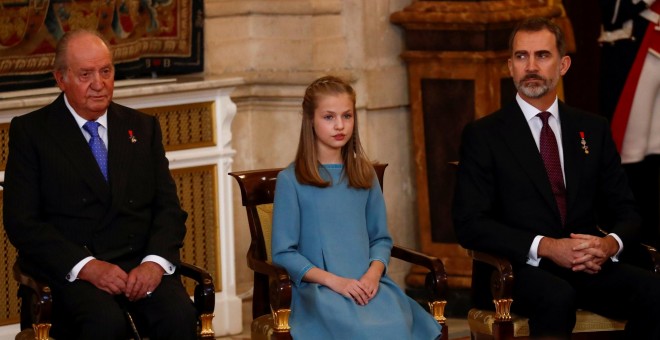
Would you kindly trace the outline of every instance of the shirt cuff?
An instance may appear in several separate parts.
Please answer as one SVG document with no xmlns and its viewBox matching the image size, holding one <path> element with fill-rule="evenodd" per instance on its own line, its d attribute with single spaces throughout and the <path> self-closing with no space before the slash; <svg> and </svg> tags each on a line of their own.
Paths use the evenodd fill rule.
<svg viewBox="0 0 660 340">
<path fill-rule="evenodd" d="M 143 259 L 141 263 L 148 262 L 154 262 L 161 266 L 164 269 L 165 273 L 164 275 L 170 275 L 174 273 L 176 268 L 172 263 L 161 257 L 156 255 L 148 255 Z"/>
<path fill-rule="evenodd" d="M 76 280 L 79 273 L 86 264 L 92 260 L 95 259 L 93 256 L 88 256 L 76 264 L 68 274 L 66 275 L 65 279 L 70 282 L 72 282 Z"/>
<path fill-rule="evenodd" d="M 624 246 L 622 240 L 616 234 L 612 233 L 608 234 L 608 235 L 613 237 L 617 242 L 619 246 L 619 250 L 611 257 L 611 259 L 613 262 L 617 262 L 619 261 L 618 257 L 622 251 Z"/>
<path fill-rule="evenodd" d="M 538 235 L 534 238 L 534 239 L 530 247 L 526 263 L 531 266 L 538 267 L 540 263 L 541 260 L 542 259 L 538 257 L 538 249 L 540 242 L 543 237 L 544 236 Z"/>
</svg>

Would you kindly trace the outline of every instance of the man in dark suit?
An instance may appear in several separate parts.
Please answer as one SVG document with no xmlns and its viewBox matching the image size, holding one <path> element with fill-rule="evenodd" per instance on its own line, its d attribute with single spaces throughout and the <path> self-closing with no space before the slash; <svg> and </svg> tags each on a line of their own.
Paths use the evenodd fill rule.
<svg viewBox="0 0 660 340">
<path fill-rule="evenodd" d="M 660 278 L 645 270 L 618 262 L 620 253 L 638 242 L 640 219 L 609 130 L 609 125 L 605 119 L 570 107 L 557 100 L 557 83 L 570 67 L 570 57 L 566 56 L 562 31 L 550 20 L 537 18 L 521 22 L 511 34 L 508 67 L 518 92 L 515 101 L 495 113 L 469 124 L 464 130 L 453 210 L 456 233 L 460 244 L 467 248 L 497 254 L 511 260 L 514 271 L 513 312 L 529 317 L 530 333 L 533 338 L 554 339 L 568 339 L 575 323 L 575 309 L 583 308 L 609 317 L 627 319 L 626 337 L 630 339 L 660 339 L 660 328 L 656 318 L 660 311 Z M 606 235 L 599 231 L 599 226 L 608 231 Z"/>
<path fill-rule="evenodd" d="M 185 290 L 174 270 L 179 263 L 179 250 L 183 242 L 187 214 L 181 210 L 161 139 L 161 131 L 156 118 L 113 103 L 114 68 L 108 44 L 96 32 L 80 30 L 67 33 L 57 45 L 53 76 L 62 92 L 54 102 L 43 108 L 12 120 L 10 131 L 9 156 L 6 169 L 4 199 L 4 223 L 9 239 L 19 252 L 19 263 L 23 270 L 47 282 L 51 286 L 54 303 L 53 335 L 62 339 L 125 339 L 129 328 L 125 313 L 129 311 L 135 322 L 153 339 L 194 339 L 196 331 L 195 311 Z"/>
</svg>

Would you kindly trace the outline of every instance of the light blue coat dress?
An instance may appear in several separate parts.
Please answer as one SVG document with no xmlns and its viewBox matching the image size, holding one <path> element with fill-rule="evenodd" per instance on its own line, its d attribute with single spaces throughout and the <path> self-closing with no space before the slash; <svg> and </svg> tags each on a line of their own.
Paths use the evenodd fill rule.
<svg viewBox="0 0 660 340">
<path fill-rule="evenodd" d="M 350 188 L 342 175 L 343 165 L 323 165 L 320 171 L 323 177 L 331 176 L 333 185 L 325 188 L 299 184 L 296 178 L 293 164 L 278 174 L 274 205 L 272 249 L 273 261 L 287 269 L 293 282 L 292 313 L 290 317 L 291 332 L 294 339 L 390 339 L 403 340 L 408 339 L 433 340 L 441 334 L 441 327 L 418 303 L 411 299 L 385 274 L 381 279 L 377 294 L 367 305 L 362 306 L 322 285 L 302 281 L 303 275 L 312 268 L 316 267 L 343 277 L 358 279 L 367 271 L 371 261 L 381 261 L 388 267 L 392 242 L 387 229 L 385 205 L 377 177 L 369 190 Z"/>
</svg>

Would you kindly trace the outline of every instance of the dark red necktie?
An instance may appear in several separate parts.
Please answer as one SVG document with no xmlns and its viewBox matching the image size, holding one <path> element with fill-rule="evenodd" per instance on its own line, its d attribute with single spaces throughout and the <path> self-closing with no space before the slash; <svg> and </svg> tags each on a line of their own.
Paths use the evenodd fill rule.
<svg viewBox="0 0 660 340">
<path fill-rule="evenodd" d="M 543 125 L 540 135 L 540 153 L 544 163 L 551 186 L 561 217 L 562 227 L 565 223 L 566 215 L 566 191 L 564 183 L 557 142 L 555 135 L 548 123 L 548 118 L 552 115 L 548 112 L 542 112 L 537 115 L 541 118 Z"/>
</svg>

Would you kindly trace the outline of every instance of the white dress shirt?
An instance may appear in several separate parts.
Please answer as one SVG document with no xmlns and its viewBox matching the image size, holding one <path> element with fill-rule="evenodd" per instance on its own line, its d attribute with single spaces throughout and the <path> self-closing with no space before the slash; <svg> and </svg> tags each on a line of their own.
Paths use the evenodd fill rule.
<svg viewBox="0 0 660 340">
<path fill-rule="evenodd" d="M 522 111 L 529 126 L 540 153 L 540 135 L 543 124 L 541 118 L 537 116 L 541 111 L 525 101 L 517 93 L 516 100 Z M 554 133 L 557 143 L 564 182 L 566 186 L 566 180 L 564 168 L 564 159 L 561 132 L 561 124 L 558 109 L 558 100 L 556 97 L 551 106 L 545 110 L 551 114 L 548 120 L 548 124 Z M 539 266 L 541 259 L 538 255 L 538 249 L 541 239 L 545 236 L 537 235 L 534 239 L 530 247 L 526 263 L 533 266 Z M 619 245 L 619 251 L 611 258 L 614 262 L 618 262 L 618 256 L 623 249 L 623 244 L 620 238 L 615 233 L 608 234 L 615 238 Z"/>
<path fill-rule="evenodd" d="M 165 270 L 165 275 L 169 275 L 173 274 L 176 268 L 172 263 L 160 256 L 154 255 L 148 255 L 140 262 L 143 263 L 149 261 L 154 262 L 161 266 Z M 65 93 L 64 100 L 67 107 L 72 114 L 86 140 L 89 142 L 91 136 L 83 127 L 87 121 L 83 118 L 71 107 Z M 98 130 L 99 136 L 103 141 L 107 149 L 109 150 L 109 144 L 107 130 L 107 111 L 95 121 L 100 124 Z M 75 281 L 83 267 L 91 260 L 95 259 L 91 253 L 90 256 L 86 257 L 76 264 L 66 276 L 66 279 L 71 282 Z"/>
</svg>

